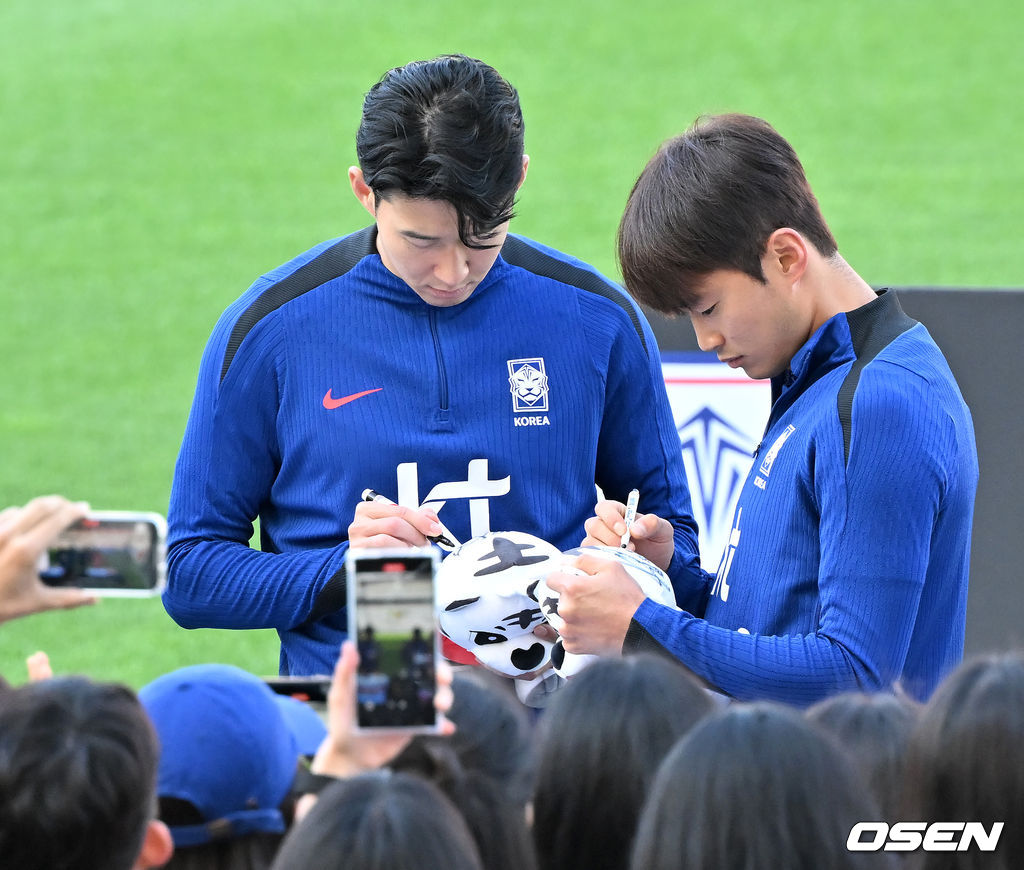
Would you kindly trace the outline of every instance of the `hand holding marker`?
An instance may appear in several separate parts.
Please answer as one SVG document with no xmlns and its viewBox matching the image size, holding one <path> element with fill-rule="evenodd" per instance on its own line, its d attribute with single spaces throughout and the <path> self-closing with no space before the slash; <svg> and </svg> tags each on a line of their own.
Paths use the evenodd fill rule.
<svg viewBox="0 0 1024 870">
<path fill-rule="evenodd" d="M 450 552 L 460 545 L 458 540 L 438 519 L 438 525 L 440 525 L 442 534 L 434 536 L 427 536 L 427 540 L 437 545 L 443 550 Z M 393 501 L 369 488 L 363 491 L 361 497 L 364 502 L 377 502 L 383 504 L 395 504 Z"/>
</svg>

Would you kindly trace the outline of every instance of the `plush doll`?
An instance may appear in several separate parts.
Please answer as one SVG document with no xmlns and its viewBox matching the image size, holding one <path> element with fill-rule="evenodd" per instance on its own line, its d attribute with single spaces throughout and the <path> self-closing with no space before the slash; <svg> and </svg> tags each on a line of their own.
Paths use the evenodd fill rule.
<svg viewBox="0 0 1024 870">
<path fill-rule="evenodd" d="M 560 566 L 561 553 L 556 547 L 532 535 L 511 531 L 488 533 L 465 542 L 443 560 L 437 574 L 438 620 L 442 634 L 456 644 L 475 655 L 479 662 L 492 670 L 517 679 L 516 689 L 521 699 L 532 706 L 543 706 L 545 697 L 557 687 L 558 676 L 549 668 L 552 643 L 533 634 L 534 629 L 546 621 L 537 602 L 527 591 L 538 579 Z"/>
<path fill-rule="evenodd" d="M 597 657 L 565 653 L 560 639 L 552 643 L 533 634 L 536 627 L 547 622 L 557 630 L 562 624 L 557 613 L 558 596 L 544 582 L 547 575 L 556 571 L 576 572 L 570 562 L 586 552 L 621 561 L 648 596 L 659 602 L 675 606 L 671 585 L 666 575 L 646 559 L 630 551 L 607 547 L 576 548 L 563 554 L 556 547 L 526 532 L 493 532 L 468 540 L 443 560 L 437 574 L 438 621 L 443 636 L 474 655 L 480 663 L 494 671 L 516 679 L 516 691 L 525 704 L 543 707 L 557 689 Z"/>
</svg>

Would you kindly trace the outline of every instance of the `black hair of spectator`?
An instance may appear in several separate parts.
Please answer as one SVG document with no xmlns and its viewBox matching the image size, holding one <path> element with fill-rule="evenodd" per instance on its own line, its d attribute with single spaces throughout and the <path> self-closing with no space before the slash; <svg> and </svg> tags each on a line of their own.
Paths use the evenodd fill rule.
<svg viewBox="0 0 1024 870">
<path fill-rule="evenodd" d="M 274 870 L 404 870 L 439 868 L 446 870 L 484 870 L 478 852 L 464 818 L 438 787 L 417 775 L 384 770 L 338 781 L 325 788 L 308 814 L 289 831 L 272 866 Z"/>
<path fill-rule="evenodd" d="M 155 791 L 159 748 L 154 730 L 134 692 L 120 684 L 95 682 L 83 677 L 64 677 L 26 684 L 0 693 L 0 864 L 14 870 L 130 870 L 138 857 L 149 822 L 155 818 Z"/>
<path fill-rule="evenodd" d="M 660 761 L 682 735 L 713 709 L 714 703 L 689 670 L 663 657 L 646 654 L 617 659 L 600 659 L 570 679 L 546 710 L 539 724 L 540 747 L 533 804 L 533 831 L 539 867 L 543 870 L 611 870 L 626 867 L 639 813 Z"/>
<path fill-rule="evenodd" d="M 537 865 L 533 844 L 527 824 L 525 804 L 511 796 L 501 783 L 490 774 L 479 769 L 464 769 L 457 747 L 440 738 L 413 742 L 404 752 L 389 765 L 391 769 L 416 774 L 437 785 L 459 810 L 466 822 L 477 846 L 483 866 L 489 870 L 535 870 Z"/>
<path fill-rule="evenodd" d="M 862 868 L 895 868 L 890 852 L 848 852 L 847 842 L 854 824 L 879 818 L 878 805 L 837 743 L 795 709 L 779 703 L 735 703 L 698 723 L 669 753 L 657 775 L 640 820 L 630 866 L 635 870 L 741 870 L 758 867 L 798 870 L 858 870 Z"/>
<path fill-rule="evenodd" d="M 908 748 L 904 813 L 917 820 L 978 822 L 990 833 L 995 822 L 1005 822 L 995 852 L 984 852 L 975 845 L 961 852 L 915 852 L 911 865 L 932 870 L 943 868 L 1000 870 L 1024 866 L 1024 739 L 1024 651 L 1015 651 L 970 657 L 942 681 L 925 706 Z"/>
<path fill-rule="evenodd" d="M 819 702 L 804 711 L 808 719 L 830 733 L 851 756 L 858 771 L 877 799 L 884 819 L 897 820 L 903 787 L 907 747 L 922 706 L 909 697 L 883 692 L 871 693 L 845 692 Z"/>
</svg>

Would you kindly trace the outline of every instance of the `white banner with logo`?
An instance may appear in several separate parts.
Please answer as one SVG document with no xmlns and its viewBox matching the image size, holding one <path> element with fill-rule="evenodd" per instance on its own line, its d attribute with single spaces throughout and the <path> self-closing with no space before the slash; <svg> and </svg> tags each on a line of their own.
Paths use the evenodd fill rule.
<svg viewBox="0 0 1024 870">
<path fill-rule="evenodd" d="M 713 353 L 691 352 L 664 352 L 662 356 L 662 367 L 669 399 L 680 440 L 694 514 L 700 531 L 701 562 L 706 571 L 715 572 L 729 536 L 732 518 L 741 488 L 751 464 L 753 452 L 760 440 L 770 411 L 770 383 L 766 380 L 753 381 L 740 369 L 732 369 L 718 361 Z"/>
</svg>

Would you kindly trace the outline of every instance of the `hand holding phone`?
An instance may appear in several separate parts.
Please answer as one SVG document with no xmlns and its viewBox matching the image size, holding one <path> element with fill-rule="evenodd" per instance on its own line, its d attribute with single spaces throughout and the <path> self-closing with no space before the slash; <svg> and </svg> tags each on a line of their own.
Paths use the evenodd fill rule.
<svg viewBox="0 0 1024 870">
<path fill-rule="evenodd" d="M 50 610 L 72 608 L 94 603 L 95 598 L 82 590 L 71 588 L 57 589 L 44 585 L 39 578 L 38 565 L 52 539 L 63 529 L 83 516 L 89 507 L 83 503 L 71 502 L 62 496 L 51 495 L 36 497 L 23 506 L 11 506 L 0 511 L 0 622 Z"/>
<path fill-rule="evenodd" d="M 406 732 L 438 732 L 439 720 L 435 705 L 439 648 L 436 626 L 435 578 L 438 562 L 437 552 L 431 548 L 405 548 L 401 549 L 350 549 L 347 558 L 349 637 L 357 642 L 359 665 L 356 680 L 356 725 L 359 730 L 396 730 Z"/>
<path fill-rule="evenodd" d="M 48 586 L 82 588 L 97 596 L 146 597 L 160 594 L 165 582 L 166 534 L 166 521 L 160 514 L 145 512 L 110 511 L 90 511 L 86 516 L 59 534 L 49 545 L 39 572 L 40 579 Z"/>
</svg>

